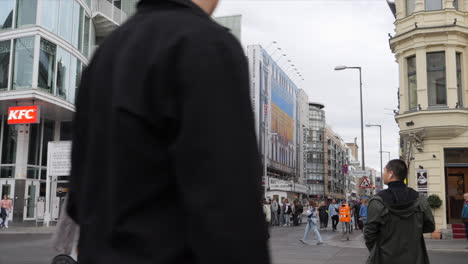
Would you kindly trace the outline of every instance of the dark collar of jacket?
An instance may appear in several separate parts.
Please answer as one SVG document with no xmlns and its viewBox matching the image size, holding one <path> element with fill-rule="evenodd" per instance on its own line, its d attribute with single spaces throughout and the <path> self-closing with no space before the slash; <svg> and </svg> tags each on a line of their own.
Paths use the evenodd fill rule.
<svg viewBox="0 0 468 264">
<path fill-rule="evenodd" d="M 390 182 L 388 185 L 389 189 L 402 189 L 407 187 L 405 183 L 402 181 L 393 181 L 395 182 Z"/>
<path fill-rule="evenodd" d="M 159 4 L 164 3 L 173 3 L 190 8 L 193 12 L 199 16 L 204 17 L 211 19 L 209 15 L 206 13 L 197 5 L 190 0 L 140 0 L 137 5 L 138 11 L 140 11 Z"/>
</svg>

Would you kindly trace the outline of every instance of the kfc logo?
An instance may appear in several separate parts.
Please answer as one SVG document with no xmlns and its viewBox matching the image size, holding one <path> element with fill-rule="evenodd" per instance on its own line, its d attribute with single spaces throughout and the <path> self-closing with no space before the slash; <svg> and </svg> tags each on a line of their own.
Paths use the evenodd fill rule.
<svg viewBox="0 0 468 264">
<path fill-rule="evenodd" d="M 21 124 L 38 123 L 40 122 L 39 107 L 37 106 L 27 106 L 25 107 L 10 107 L 8 111 L 8 124 Z"/>
</svg>

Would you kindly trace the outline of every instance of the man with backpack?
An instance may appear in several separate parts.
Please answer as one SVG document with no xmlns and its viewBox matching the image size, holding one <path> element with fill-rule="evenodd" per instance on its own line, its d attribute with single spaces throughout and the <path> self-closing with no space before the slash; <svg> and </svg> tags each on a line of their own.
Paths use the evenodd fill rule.
<svg viewBox="0 0 468 264">
<path fill-rule="evenodd" d="M 364 229 L 364 236 L 367 248 L 371 253 L 366 263 L 393 264 L 400 264 L 413 263 L 411 264 L 429 263 L 429 260 L 423 236 L 423 233 L 432 233 L 435 229 L 434 217 L 425 197 L 421 195 L 413 189 L 407 187 L 403 181 L 407 177 L 408 169 L 405 163 L 401 160 L 392 160 L 385 166 L 383 178 L 385 184 L 389 186 L 388 189 L 380 192 L 369 201 L 367 222 Z"/>
</svg>

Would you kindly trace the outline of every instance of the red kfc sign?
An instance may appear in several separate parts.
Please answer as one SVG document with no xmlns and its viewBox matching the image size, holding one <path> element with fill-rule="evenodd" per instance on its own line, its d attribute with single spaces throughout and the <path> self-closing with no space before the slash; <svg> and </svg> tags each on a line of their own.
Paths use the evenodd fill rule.
<svg viewBox="0 0 468 264">
<path fill-rule="evenodd" d="M 40 121 L 40 117 L 39 106 L 22 106 L 20 107 L 9 107 L 8 112 L 8 124 L 20 124 L 39 123 Z"/>
</svg>

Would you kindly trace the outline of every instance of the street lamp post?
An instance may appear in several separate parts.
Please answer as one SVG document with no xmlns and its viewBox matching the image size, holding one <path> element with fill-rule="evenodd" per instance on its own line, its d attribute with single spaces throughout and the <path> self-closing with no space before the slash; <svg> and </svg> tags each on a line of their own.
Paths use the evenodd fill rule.
<svg viewBox="0 0 468 264">
<path fill-rule="evenodd" d="M 366 127 L 379 127 L 380 133 L 380 163 L 381 171 L 380 169 L 381 174 L 380 181 L 381 181 L 380 185 L 382 185 L 379 187 L 384 187 L 382 186 L 383 176 L 383 169 L 382 152 L 382 126 L 378 124 L 367 124 Z"/>
<path fill-rule="evenodd" d="M 362 72 L 361 67 L 354 67 L 340 66 L 336 66 L 335 69 L 336 71 L 348 69 L 355 69 L 359 70 L 360 86 L 360 102 L 361 126 L 361 135 L 362 155 L 362 170 L 365 171 L 365 153 L 364 134 L 364 129 L 363 110 L 363 105 L 362 86 Z"/>
</svg>

